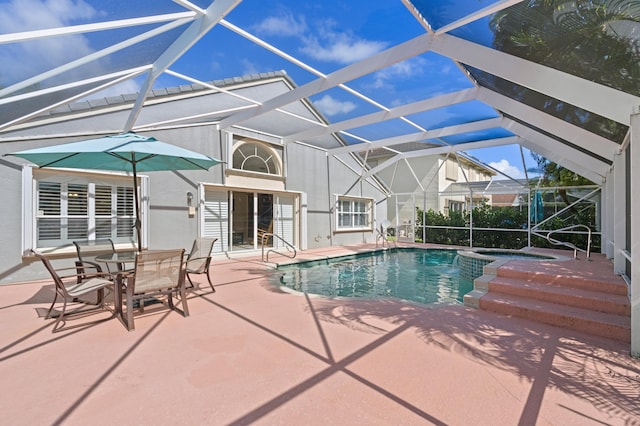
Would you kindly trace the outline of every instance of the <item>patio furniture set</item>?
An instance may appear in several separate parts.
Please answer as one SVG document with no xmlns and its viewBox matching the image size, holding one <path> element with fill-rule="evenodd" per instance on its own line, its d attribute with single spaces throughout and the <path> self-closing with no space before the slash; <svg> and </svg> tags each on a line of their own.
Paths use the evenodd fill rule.
<svg viewBox="0 0 640 426">
<path fill-rule="evenodd" d="M 70 301 L 97 305 L 91 309 L 74 310 L 73 314 L 81 314 L 86 315 L 89 311 L 105 309 L 105 289 L 110 290 L 114 296 L 114 308 L 112 317 L 95 321 L 99 322 L 118 317 L 129 331 L 134 330 L 134 310 L 144 311 L 145 301 L 151 300 L 157 302 L 161 296 L 165 296 L 168 307 L 180 313 L 186 318 L 189 314 L 186 292 L 185 276 L 191 288 L 195 288 L 190 275 L 197 274 L 205 274 L 213 292 L 216 292 L 209 275 L 215 238 L 196 238 L 191 249 L 185 259 L 185 249 L 133 251 L 116 251 L 112 240 L 74 241 L 78 258 L 73 268 L 54 268 L 48 258 L 39 252 L 32 250 L 33 254 L 41 260 L 53 279 L 55 286 L 55 294 L 54 299 L 45 317 L 47 319 L 56 318 L 52 332 L 74 327 L 64 327 L 65 322 L 63 318 L 68 317 L 67 306 Z M 177 308 L 173 300 L 174 295 L 180 298 L 182 309 Z M 60 312 L 53 310 L 59 298 L 62 305 Z M 95 300 L 90 296 L 95 294 Z"/>
</svg>

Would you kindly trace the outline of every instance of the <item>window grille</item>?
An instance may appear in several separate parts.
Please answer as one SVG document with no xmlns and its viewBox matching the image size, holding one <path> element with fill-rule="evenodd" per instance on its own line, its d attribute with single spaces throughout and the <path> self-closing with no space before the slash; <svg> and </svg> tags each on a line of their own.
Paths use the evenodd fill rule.
<svg viewBox="0 0 640 426">
<path fill-rule="evenodd" d="M 338 197 L 337 210 L 337 230 L 353 229 L 356 230 L 367 229 L 371 229 L 371 211 L 372 201 L 369 199 L 358 199 L 343 197 Z"/>
<path fill-rule="evenodd" d="M 36 212 L 34 224 L 37 248 L 54 247 L 70 244 L 75 240 L 111 238 L 115 242 L 129 242 L 134 236 L 134 195 L 132 187 L 121 186 L 117 184 L 93 183 L 86 179 L 70 178 L 61 174 L 55 177 L 47 176 L 37 180 L 36 191 Z M 95 203 L 89 203 L 92 198 Z"/>
</svg>

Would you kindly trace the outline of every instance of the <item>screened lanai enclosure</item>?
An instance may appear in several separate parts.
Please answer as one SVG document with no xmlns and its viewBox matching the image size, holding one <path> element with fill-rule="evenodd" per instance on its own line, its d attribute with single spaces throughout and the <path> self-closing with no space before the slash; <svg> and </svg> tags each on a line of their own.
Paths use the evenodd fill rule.
<svg viewBox="0 0 640 426">
<path fill-rule="evenodd" d="M 463 184 L 453 184 L 449 190 L 437 193 L 409 194 L 393 194 L 390 198 L 391 225 L 387 231 L 396 241 L 419 242 L 460 246 L 511 249 L 530 247 L 568 248 L 573 250 L 573 257 L 583 252 L 586 257 L 592 251 L 599 252 L 602 248 L 600 215 L 602 209 L 601 188 L 597 186 L 559 187 L 544 187 L 531 190 L 524 181 L 506 185 L 504 180 Z"/>
<path fill-rule="evenodd" d="M 214 235 L 220 238 L 219 251 L 257 250 L 260 229 L 272 230 L 269 245 L 284 241 L 298 249 L 375 241 L 377 228 L 387 219 L 395 239 L 472 246 L 507 245 L 511 248 L 552 245 L 550 238 L 586 248 L 605 254 L 628 283 L 632 309 L 632 352 L 640 355 L 640 204 L 639 192 L 640 144 L 640 0 L 519 1 L 515 0 L 385 1 L 339 3 L 241 0 L 41 1 L 1 0 L 0 5 L 0 144 L 1 154 L 132 131 L 154 136 L 224 161 L 210 171 L 139 176 L 142 216 L 141 247 L 183 245 L 197 236 Z M 123 244 L 136 240 L 130 228 L 119 233 L 117 224 L 131 220 L 131 184 L 125 173 L 45 170 L 7 155 L 1 160 L 4 201 L 0 207 L 5 226 L 0 247 L 1 283 L 11 283 L 39 277 L 27 254 L 32 247 L 63 257 L 71 244 L 70 224 L 81 224 L 78 236 L 97 238 L 96 222 L 112 224 L 99 231 Z M 568 172 L 549 175 L 537 168 L 532 154 Z M 570 176 L 578 176 L 590 182 L 576 184 Z M 46 222 L 49 238 L 38 224 Z"/>
</svg>

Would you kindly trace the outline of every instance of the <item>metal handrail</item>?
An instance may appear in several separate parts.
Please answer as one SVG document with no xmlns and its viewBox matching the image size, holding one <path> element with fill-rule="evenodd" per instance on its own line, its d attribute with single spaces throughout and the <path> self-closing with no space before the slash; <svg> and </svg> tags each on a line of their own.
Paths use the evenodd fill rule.
<svg viewBox="0 0 640 426">
<path fill-rule="evenodd" d="M 262 262 L 268 262 L 268 257 L 270 252 L 274 252 L 276 253 L 292 259 L 296 257 L 297 253 L 295 247 L 286 241 L 281 237 L 275 234 L 271 233 L 263 233 L 261 237 L 262 239 L 261 247 L 262 249 Z M 293 255 L 291 256 L 285 253 L 277 251 L 276 249 L 271 249 L 267 250 L 265 259 L 265 240 L 268 240 L 269 235 L 281 241 L 289 248 L 293 251 Z"/>
<path fill-rule="evenodd" d="M 382 239 L 382 247 L 384 248 L 386 244 L 386 248 L 390 248 L 387 231 L 383 231 L 382 229 L 376 229 L 376 249 L 378 246 L 378 241 Z M 397 244 L 395 240 L 391 241 L 393 242 L 394 247 L 397 247 Z"/>
<path fill-rule="evenodd" d="M 586 258 L 589 259 L 590 257 L 590 251 L 592 240 L 592 233 L 591 228 L 585 225 L 581 224 L 576 224 L 578 225 L 573 225 L 559 229 L 549 231 L 546 238 L 551 244 L 558 245 L 562 245 L 574 249 L 574 258 L 577 258 L 577 251 L 586 252 Z M 551 238 L 552 234 L 569 230 L 576 228 L 586 228 L 588 232 L 588 237 L 587 246 L 586 250 L 578 247 L 572 243 L 568 242 L 561 241 Z"/>
</svg>

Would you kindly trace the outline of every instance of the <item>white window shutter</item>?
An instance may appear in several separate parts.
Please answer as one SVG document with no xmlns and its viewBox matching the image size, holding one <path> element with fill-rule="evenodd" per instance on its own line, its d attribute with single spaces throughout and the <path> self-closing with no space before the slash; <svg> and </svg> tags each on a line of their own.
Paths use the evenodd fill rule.
<svg viewBox="0 0 640 426">
<path fill-rule="evenodd" d="M 216 252 L 228 251 L 229 241 L 228 237 L 229 223 L 228 192 L 223 190 L 218 190 L 210 188 L 205 188 L 204 215 L 204 228 L 203 237 L 217 238 L 219 243 L 214 245 L 213 251 Z"/>
</svg>

